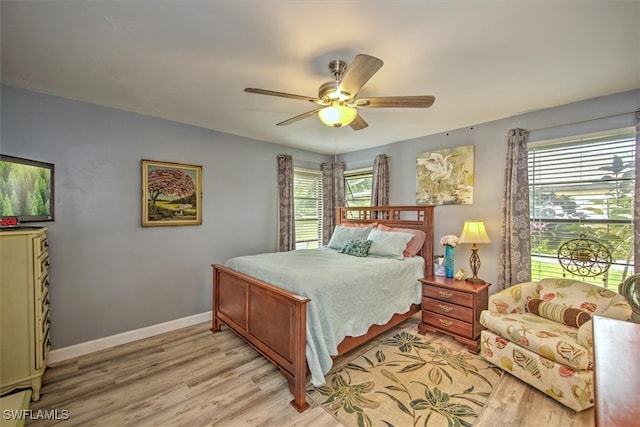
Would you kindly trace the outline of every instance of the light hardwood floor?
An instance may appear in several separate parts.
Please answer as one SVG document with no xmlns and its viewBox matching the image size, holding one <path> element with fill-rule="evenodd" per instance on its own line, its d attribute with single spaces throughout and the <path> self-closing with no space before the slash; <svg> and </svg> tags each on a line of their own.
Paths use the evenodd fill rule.
<svg viewBox="0 0 640 427">
<path fill-rule="evenodd" d="M 285 379 L 276 368 L 226 328 L 215 334 L 210 333 L 210 323 L 204 323 L 56 364 L 45 371 L 41 400 L 30 405 L 34 414 L 38 409 L 68 411 L 69 417 L 66 421 L 27 420 L 27 425 L 100 426 L 274 426 L 280 427 L 309 426 L 319 427 L 340 426 L 336 419 L 310 400 L 311 408 L 300 414 L 288 404 L 291 399 Z M 475 426 L 562 427 L 594 426 L 594 408 L 577 413 L 561 405 L 511 376 L 505 374 Z M 417 334 L 418 315 L 384 335 L 381 339 L 403 329 Z M 463 350 L 464 346 L 446 336 L 426 334 L 427 338 L 446 342 L 452 348 Z M 342 364 L 376 343 L 371 342 L 336 360 L 335 364 Z"/>
</svg>

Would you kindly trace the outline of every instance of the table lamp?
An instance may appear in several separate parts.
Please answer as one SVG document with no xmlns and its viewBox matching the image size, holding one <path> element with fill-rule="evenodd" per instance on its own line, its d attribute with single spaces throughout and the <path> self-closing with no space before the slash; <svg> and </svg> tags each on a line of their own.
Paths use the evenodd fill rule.
<svg viewBox="0 0 640 427">
<path fill-rule="evenodd" d="M 459 237 L 459 243 L 470 243 L 472 244 L 470 260 L 470 265 L 473 275 L 472 277 L 465 279 L 469 282 L 475 284 L 483 284 L 486 282 L 479 278 L 477 274 L 481 264 L 479 255 L 478 254 L 478 249 L 477 244 L 489 243 L 491 242 L 486 232 L 485 226 L 483 221 L 473 220 L 469 220 L 464 223 L 463 229 Z"/>
</svg>

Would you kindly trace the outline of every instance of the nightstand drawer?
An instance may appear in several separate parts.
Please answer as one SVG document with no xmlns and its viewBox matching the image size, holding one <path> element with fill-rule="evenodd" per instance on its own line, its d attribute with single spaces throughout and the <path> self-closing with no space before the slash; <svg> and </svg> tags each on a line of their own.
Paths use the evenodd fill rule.
<svg viewBox="0 0 640 427">
<path fill-rule="evenodd" d="M 435 286 L 423 284 L 423 296 L 442 301 L 446 301 L 452 303 L 466 307 L 473 307 L 473 300 L 474 302 L 473 294 L 463 292 Z"/>
<path fill-rule="evenodd" d="M 429 311 L 471 323 L 474 319 L 474 313 L 472 309 L 454 304 L 447 302 L 449 301 L 435 300 L 427 297 L 423 297 L 422 304 L 422 308 Z"/>
<path fill-rule="evenodd" d="M 467 338 L 474 339 L 473 332 L 473 325 L 469 323 L 428 311 L 423 311 L 423 322 L 439 329 L 439 330 L 448 332 Z"/>
</svg>

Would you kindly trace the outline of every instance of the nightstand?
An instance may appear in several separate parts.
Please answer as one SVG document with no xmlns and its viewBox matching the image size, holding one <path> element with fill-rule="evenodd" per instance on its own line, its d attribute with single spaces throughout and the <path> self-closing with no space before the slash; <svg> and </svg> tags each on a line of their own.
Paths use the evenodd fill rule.
<svg viewBox="0 0 640 427">
<path fill-rule="evenodd" d="M 479 353 L 479 338 L 482 327 L 479 322 L 480 312 L 488 308 L 488 293 L 489 283 L 481 284 L 474 284 L 464 281 L 457 281 L 453 279 L 439 276 L 429 276 L 419 280 L 422 284 L 422 320 L 418 327 L 420 334 L 440 332 L 453 336 L 457 340 L 467 345 L 470 352 Z"/>
</svg>

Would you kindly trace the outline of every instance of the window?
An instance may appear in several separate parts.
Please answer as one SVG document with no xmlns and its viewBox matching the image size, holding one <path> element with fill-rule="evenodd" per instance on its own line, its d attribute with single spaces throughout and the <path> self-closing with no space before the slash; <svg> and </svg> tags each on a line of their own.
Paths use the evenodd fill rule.
<svg viewBox="0 0 640 427">
<path fill-rule="evenodd" d="M 296 249 L 307 249 L 322 247 L 322 199 L 323 193 L 321 172 L 298 168 L 294 168 L 294 206 Z M 345 197 L 347 206 L 370 206 L 371 200 L 372 176 L 372 168 L 366 168 L 345 172 Z"/>
<path fill-rule="evenodd" d="M 345 204 L 349 207 L 356 207 L 371 206 L 372 178 L 372 167 L 345 172 L 344 176 L 345 196 Z"/>
<path fill-rule="evenodd" d="M 558 248 L 566 241 L 582 237 L 604 243 L 612 254 L 612 266 L 603 277 L 579 279 L 616 290 L 623 279 L 633 273 L 633 207 L 635 159 L 635 143 L 633 133 L 623 131 L 616 135 L 576 138 L 570 141 L 538 143 L 531 143 L 528 149 L 528 158 L 531 223 L 532 280 L 548 277 L 561 277 L 563 272 L 557 257 Z"/>
<path fill-rule="evenodd" d="M 302 169 L 294 168 L 294 207 L 295 227 L 296 249 L 302 249 L 317 248 L 322 246 L 322 179 L 321 172 Z"/>
</svg>

